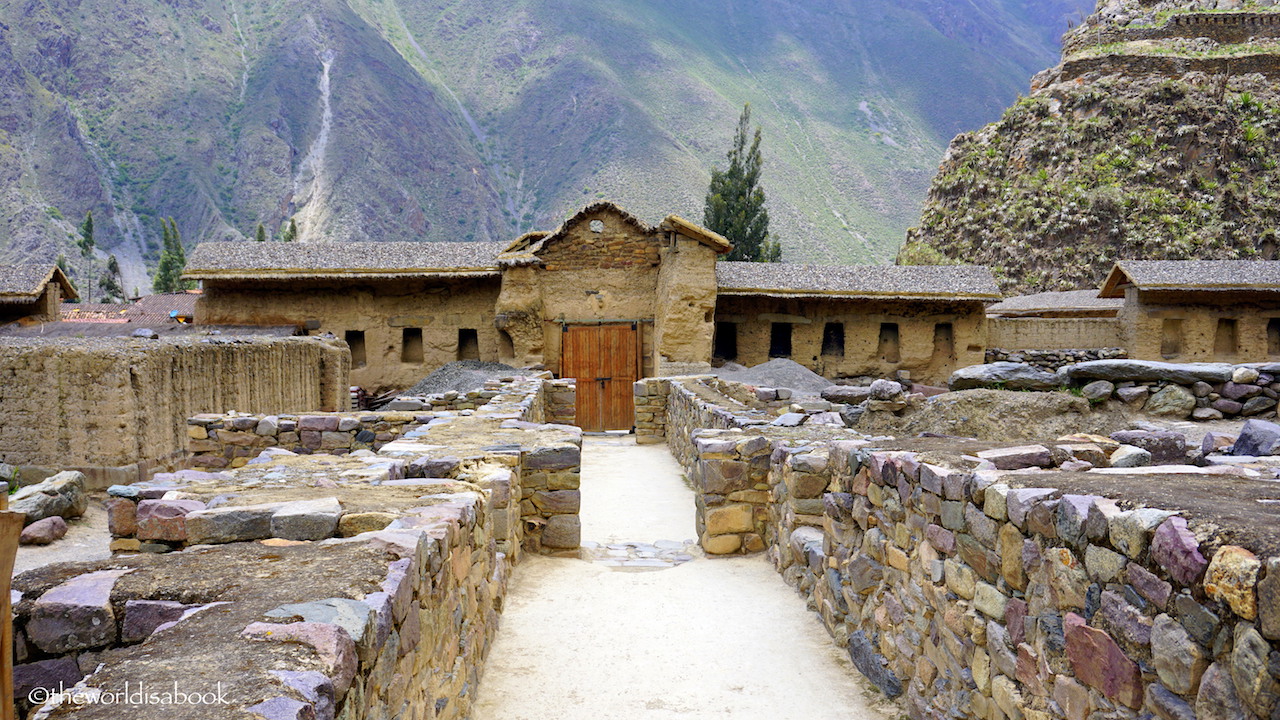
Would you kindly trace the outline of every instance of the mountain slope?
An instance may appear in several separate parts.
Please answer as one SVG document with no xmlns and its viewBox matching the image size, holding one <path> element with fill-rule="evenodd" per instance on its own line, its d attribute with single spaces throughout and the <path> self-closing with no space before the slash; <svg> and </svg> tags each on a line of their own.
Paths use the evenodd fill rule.
<svg viewBox="0 0 1280 720">
<path fill-rule="evenodd" d="M 1254 2 L 1236 3 L 1233 10 L 1200 11 L 1201 2 L 1112 0 L 1067 37 L 1062 63 L 1036 78 L 1036 91 L 1007 110 L 1001 120 L 977 132 L 956 137 L 933 184 L 918 228 L 913 230 L 898 259 L 905 262 L 963 261 L 992 265 L 1008 291 L 1021 292 L 1097 287 L 1116 259 L 1275 259 L 1280 245 L 1276 224 L 1280 209 L 1280 101 L 1280 23 L 1257 22 L 1253 13 L 1276 13 L 1278 8 Z"/>
<path fill-rule="evenodd" d="M 1083 0 L 976 0 L 958 5 L 944 0 L 827 0 L 801 3 L 776 0 L 630 3 L 619 0 L 440 0 L 61 0 L 48 3 L 0 2 L 0 260 L 73 256 L 68 236 L 89 209 L 97 218 L 100 251 L 94 260 L 73 259 L 73 272 L 89 281 L 108 251 L 121 257 L 128 288 L 145 288 L 158 253 L 159 217 L 174 216 L 188 245 L 198 241 L 251 237 L 260 222 L 273 237 L 294 217 L 304 241 L 380 239 L 505 240 L 527 229 L 552 227 L 567 213 L 600 196 L 615 199 L 646 218 L 674 211 L 699 220 L 710 166 L 722 160 L 741 103 L 751 102 L 765 133 L 765 182 L 775 229 L 788 260 L 882 260 L 890 256 L 911 221 L 946 137 L 993 117 L 1050 58 L 1053 37 Z"/>
</svg>

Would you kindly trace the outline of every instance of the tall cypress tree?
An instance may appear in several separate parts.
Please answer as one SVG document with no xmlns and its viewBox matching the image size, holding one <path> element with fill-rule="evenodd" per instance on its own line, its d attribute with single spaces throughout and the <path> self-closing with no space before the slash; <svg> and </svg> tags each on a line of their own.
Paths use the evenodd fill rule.
<svg viewBox="0 0 1280 720">
<path fill-rule="evenodd" d="M 158 293 L 169 292 L 175 292 L 187 289 L 191 284 L 187 281 L 181 280 L 181 275 L 185 267 L 185 253 L 176 223 L 173 218 L 162 219 L 162 252 L 153 281 L 153 290 Z"/>
<path fill-rule="evenodd" d="M 80 236 L 77 240 L 77 244 L 82 252 L 82 256 L 89 257 L 92 253 L 95 246 L 95 237 L 93 216 L 91 211 L 87 211 L 85 219 L 80 227 Z"/>
<path fill-rule="evenodd" d="M 750 121 L 751 113 L 749 102 L 744 108 L 738 122 L 733 146 L 727 155 L 729 163 L 725 171 L 713 168 L 704 208 L 704 225 L 709 229 L 721 234 L 733 244 L 733 249 L 724 259 L 763 262 L 778 262 L 781 258 L 780 243 L 770 240 L 768 228 L 769 221 L 764 192 L 759 183 L 763 161 L 760 149 L 762 131 L 758 125 L 752 134 Z"/>
<path fill-rule="evenodd" d="M 266 242 L 266 232 L 264 224 L 260 222 L 257 226 L 255 238 L 257 242 Z"/>
</svg>

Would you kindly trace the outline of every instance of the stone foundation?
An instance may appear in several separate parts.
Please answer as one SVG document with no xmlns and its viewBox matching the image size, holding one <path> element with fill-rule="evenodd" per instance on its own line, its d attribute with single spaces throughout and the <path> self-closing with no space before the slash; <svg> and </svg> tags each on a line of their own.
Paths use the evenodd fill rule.
<svg viewBox="0 0 1280 720">
<path fill-rule="evenodd" d="M 985 363 L 1002 362 L 1015 362 L 1024 363 L 1043 369 L 1052 371 L 1067 365 L 1093 360 L 1127 358 L 1128 354 L 1123 348 L 1110 347 L 1106 348 L 1049 350 L 1011 350 L 1000 348 L 988 348 L 985 352 Z"/>
</svg>

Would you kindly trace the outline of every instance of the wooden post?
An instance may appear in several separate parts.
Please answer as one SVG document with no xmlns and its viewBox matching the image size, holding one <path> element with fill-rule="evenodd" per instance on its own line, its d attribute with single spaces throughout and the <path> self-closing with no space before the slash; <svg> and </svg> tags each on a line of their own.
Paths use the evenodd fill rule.
<svg viewBox="0 0 1280 720">
<path fill-rule="evenodd" d="M 14 644 L 13 621 L 10 594 L 13 569 L 20 536 L 25 520 L 25 512 L 2 510 L 0 514 L 0 720 L 15 720 L 14 680 L 13 676 Z"/>
</svg>

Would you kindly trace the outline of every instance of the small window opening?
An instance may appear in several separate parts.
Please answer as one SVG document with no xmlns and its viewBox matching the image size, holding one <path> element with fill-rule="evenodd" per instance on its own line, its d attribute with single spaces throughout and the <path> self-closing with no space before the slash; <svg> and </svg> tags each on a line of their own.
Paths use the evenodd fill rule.
<svg viewBox="0 0 1280 720">
<path fill-rule="evenodd" d="M 367 364 L 365 337 L 364 331 L 354 330 L 349 330 L 344 333 L 344 338 L 350 349 L 352 365 L 354 367 L 363 367 Z"/>
<path fill-rule="evenodd" d="M 589 227 L 592 232 L 598 233 L 602 233 L 604 230 L 604 225 L 603 221 L 596 219 L 598 220 L 593 220 L 589 223 Z"/>
<path fill-rule="evenodd" d="M 882 361 L 892 363 L 900 363 L 900 345 L 899 326 L 895 323 L 882 323 L 880 327 L 878 346 L 878 354 Z"/>
<path fill-rule="evenodd" d="M 1172 358 L 1182 354 L 1183 319 L 1174 318 L 1163 319 L 1161 333 L 1161 355 L 1165 358 Z"/>
<path fill-rule="evenodd" d="M 423 335 L 421 328 L 404 328 L 402 334 L 402 350 L 401 361 L 405 363 L 411 363 L 418 364 L 422 363 L 424 358 Z"/>
<path fill-rule="evenodd" d="M 1267 351 L 1269 355 L 1280 355 L 1280 318 L 1272 318 L 1268 320 L 1267 329 Z"/>
<path fill-rule="evenodd" d="M 738 328 L 737 323 L 729 322 L 715 322 L 713 345 L 713 356 L 726 361 L 735 361 L 738 357 Z"/>
<path fill-rule="evenodd" d="M 513 360 L 515 357 L 515 352 L 513 340 L 510 334 L 504 330 L 498 330 L 499 344 L 499 351 L 500 359 L 505 360 Z"/>
<path fill-rule="evenodd" d="M 771 327 L 770 344 L 770 349 L 769 354 L 771 358 L 784 357 L 790 357 L 792 353 L 792 323 L 772 323 Z"/>
<path fill-rule="evenodd" d="M 480 360 L 478 336 L 477 330 L 473 329 L 458 329 L 457 354 L 457 360 Z"/>
<path fill-rule="evenodd" d="M 954 329 L 952 323 L 940 323 L 935 325 L 934 331 L 933 348 L 933 356 L 938 359 L 945 360 L 949 360 L 954 359 L 955 351 Z"/>
<path fill-rule="evenodd" d="M 827 356 L 843 357 L 845 353 L 845 327 L 843 323 L 826 323 L 824 327 L 821 354 Z"/>
<path fill-rule="evenodd" d="M 1237 320 L 1232 318 L 1219 318 L 1217 325 L 1214 348 L 1215 355 L 1225 356 L 1234 355 L 1238 352 L 1238 333 Z"/>
</svg>

